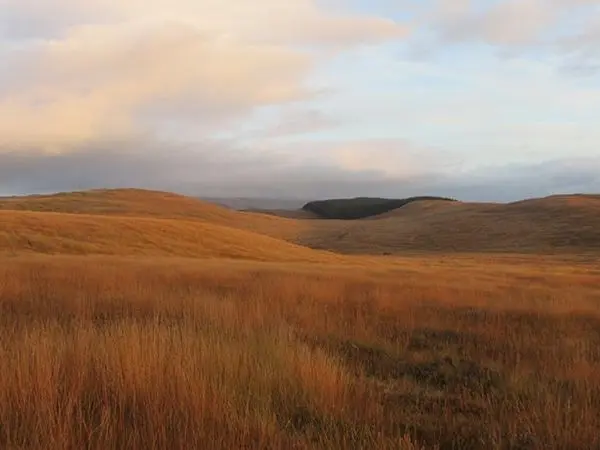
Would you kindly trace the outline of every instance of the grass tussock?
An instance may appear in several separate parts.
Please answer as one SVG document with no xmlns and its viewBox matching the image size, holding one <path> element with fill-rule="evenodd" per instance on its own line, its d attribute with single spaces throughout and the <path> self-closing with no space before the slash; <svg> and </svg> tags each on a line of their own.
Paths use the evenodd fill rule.
<svg viewBox="0 0 600 450">
<path fill-rule="evenodd" d="M 0 449 L 142 448 L 147 449 L 533 449 L 598 448 L 600 441 L 600 272 L 592 265 L 473 259 L 452 264 L 427 258 L 372 268 L 306 264 L 272 264 L 174 259 L 22 256 L 0 260 Z"/>
</svg>

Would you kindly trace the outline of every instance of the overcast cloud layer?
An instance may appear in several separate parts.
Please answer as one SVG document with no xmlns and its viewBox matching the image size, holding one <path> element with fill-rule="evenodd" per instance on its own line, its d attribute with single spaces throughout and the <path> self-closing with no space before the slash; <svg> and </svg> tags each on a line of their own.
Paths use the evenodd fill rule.
<svg viewBox="0 0 600 450">
<path fill-rule="evenodd" d="M 452 196 L 468 200 L 510 200 L 560 192 L 600 192 L 600 31 L 600 0 L 409 1 L 267 0 L 0 0 L 0 167 L 0 196 L 104 187 L 136 187 L 171 190 L 199 196 L 241 196 L 305 198 L 364 195 L 398 196 L 426 194 Z"/>
</svg>

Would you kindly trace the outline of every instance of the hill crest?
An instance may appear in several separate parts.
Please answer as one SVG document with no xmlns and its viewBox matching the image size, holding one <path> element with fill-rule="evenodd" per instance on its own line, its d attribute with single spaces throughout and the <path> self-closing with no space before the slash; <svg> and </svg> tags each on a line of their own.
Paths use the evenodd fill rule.
<svg viewBox="0 0 600 450">
<path fill-rule="evenodd" d="M 43 212 L 50 212 L 68 214 L 76 214 L 185 220 L 198 220 L 214 224 L 236 228 L 280 238 L 291 239 L 299 233 L 300 223 L 288 219 L 269 215 L 237 211 L 196 198 L 168 192 L 128 188 L 125 189 L 97 189 L 85 191 L 66 192 L 48 195 L 37 195 L 0 198 L 0 210 Z"/>
<path fill-rule="evenodd" d="M 480 203 L 428 201 L 414 202 L 380 215 L 361 220 L 322 220 L 316 222 L 310 233 L 303 235 L 302 243 L 313 248 L 326 249 L 343 253 L 370 253 L 433 252 L 466 252 L 471 253 L 488 252 L 529 253 L 587 253 L 600 251 L 600 196 L 595 195 L 583 196 L 560 195 L 509 203 Z"/>
<path fill-rule="evenodd" d="M 330 262 L 338 260 L 340 256 L 327 252 L 315 250 L 275 238 L 241 229 L 233 228 L 201 221 L 139 217 L 110 216 L 23 211 L 0 211 L 0 254 L 38 253 L 47 254 L 145 256 L 174 256 L 208 258 L 228 258 L 280 262 Z"/>
<path fill-rule="evenodd" d="M 123 240 L 110 227 L 121 228 L 132 244 L 127 251 L 169 253 L 168 247 L 178 248 L 173 254 L 205 256 L 210 255 L 224 255 L 255 258 L 251 253 L 256 252 L 256 259 L 289 257 L 275 254 L 278 248 L 284 253 L 299 255 L 297 245 L 293 249 L 287 245 L 299 244 L 302 251 L 312 251 L 307 247 L 342 253 L 367 254 L 422 252 L 588 253 L 600 251 L 600 195 L 557 195 L 508 203 L 469 203 L 429 197 L 415 197 L 398 208 L 357 220 L 320 219 L 308 211 L 299 209 L 298 214 L 287 213 L 289 218 L 279 217 L 277 212 L 265 213 L 236 211 L 181 195 L 165 192 L 134 189 L 102 190 L 0 199 L 0 234 L 4 233 L 5 242 L 14 242 L 13 236 L 20 236 L 18 248 L 28 248 L 27 239 L 34 243 L 30 236 L 41 236 L 37 250 L 62 251 L 91 252 L 94 248 L 82 246 L 86 238 L 76 228 L 84 229 L 104 251 L 110 251 L 110 240 Z M 387 198 L 375 207 L 390 206 Z M 53 236 L 64 242 L 59 245 L 52 243 Z M 231 253 L 223 247 L 235 247 L 236 251 Z M 70 230 L 71 236 L 65 235 L 65 230 Z M 313 258 L 306 253 L 301 258 Z"/>
</svg>

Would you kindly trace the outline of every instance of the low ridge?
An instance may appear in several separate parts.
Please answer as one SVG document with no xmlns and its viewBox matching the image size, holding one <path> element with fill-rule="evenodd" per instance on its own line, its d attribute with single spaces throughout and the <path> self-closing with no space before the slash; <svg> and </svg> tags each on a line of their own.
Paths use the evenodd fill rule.
<svg viewBox="0 0 600 450">
<path fill-rule="evenodd" d="M 170 256 L 213 258 L 232 258 L 263 261 L 285 262 L 289 261 L 308 262 L 338 261 L 339 256 L 303 247 L 278 239 L 247 231 L 200 221 L 150 218 L 21 211 L 0 211 L 0 253 L 9 254 L 34 253 L 75 255 Z"/>
<path fill-rule="evenodd" d="M 0 198 L 0 210 L 7 210 L 112 216 L 194 220 L 199 220 L 214 224 L 247 230 L 276 237 L 292 239 L 298 232 L 299 224 L 294 221 L 269 215 L 235 211 L 228 208 L 195 198 L 167 192 L 138 189 L 99 189 L 86 191 L 59 193 L 58 194 Z"/>
<path fill-rule="evenodd" d="M 365 220 L 346 221 L 340 220 L 316 221 L 310 232 L 303 235 L 301 242 L 311 247 L 346 253 L 390 253 L 430 251 L 455 252 L 570 253 L 595 252 L 600 251 L 600 196 L 571 196 L 565 195 L 523 201 L 506 204 L 426 201 L 414 202 L 403 207 Z"/>
<path fill-rule="evenodd" d="M 402 200 L 365 198 L 311 202 L 302 210 L 279 217 L 280 212 L 248 212 L 236 211 L 188 197 L 164 192 L 128 189 L 66 193 L 46 196 L 15 197 L 0 199 L 0 251 L 30 251 L 51 253 L 152 254 L 209 257 L 234 257 L 276 261 L 317 259 L 334 255 L 310 251 L 315 249 L 347 254 L 396 254 L 416 252 L 470 252 L 537 253 L 584 253 L 600 251 L 600 195 L 561 195 L 509 203 L 467 203 L 436 197 L 416 197 Z M 323 207 L 319 215 L 309 209 Z M 340 219 L 322 217 L 345 217 Z"/>
</svg>

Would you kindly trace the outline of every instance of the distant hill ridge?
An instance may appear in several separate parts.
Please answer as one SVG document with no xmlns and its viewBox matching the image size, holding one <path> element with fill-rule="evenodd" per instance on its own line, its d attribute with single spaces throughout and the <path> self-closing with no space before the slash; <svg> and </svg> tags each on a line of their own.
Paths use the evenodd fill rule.
<svg viewBox="0 0 600 450">
<path fill-rule="evenodd" d="M 219 205 L 174 193 L 139 189 L 121 189 L 98 189 L 85 191 L 67 192 L 48 195 L 37 195 L 0 198 L 0 211 L 7 210 L 110 216 L 137 217 L 183 220 L 199 220 L 215 224 L 253 231 L 279 238 L 297 235 L 298 224 L 294 221 L 278 217 L 235 211 Z"/>
<path fill-rule="evenodd" d="M 569 253 L 581 255 L 600 251 L 600 195 L 555 195 L 543 198 L 534 198 L 508 203 L 496 203 L 432 201 L 415 201 L 402 207 L 362 220 L 315 220 L 310 232 L 302 236 L 301 244 L 314 248 L 349 254 L 363 254 L 421 252 L 425 251 L 478 253 L 482 252 L 505 253 L 533 253 L 546 254 Z"/>
<path fill-rule="evenodd" d="M 392 199 L 363 197 L 312 202 L 305 205 L 305 209 L 293 211 L 247 212 L 233 210 L 172 193 L 134 189 L 101 190 L 21 197 L 0 198 L 0 254 L 27 253 L 105 254 L 226 258 L 278 261 L 324 261 L 341 256 L 314 250 L 360 255 L 404 254 L 408 252 L 525 253 L 550 254 L 567 253 L 581 255 L 600 252 L 600 195 L 558 195 L 542 198 L 533 198 L 510 203 L 479 203 L 455 201 L 441 197 L 413 197 L 405 199 Z M 328 220 L 336 218 L 364 220 Z"/>
<path fill-rule="evenodd" d="M 339 256 L 306 248 L 291 242 L 302 227 L 293 220 L 258 214 L 240 212 L 172 193 L 137 189 L 103 189 L 78 192 L 0 198 L 0 257 L 9 254 L 41 254 L 151 256 L 169 256 L 203 258 L 220 258 L 283 262 L 338 262 Z"/>
<path fill-rule="evenodd" d="M 356 220 L 383 214 L 411 203 L 419 201 L 438 201 L 455 202 L 455 199 L 433 196 L 419 196 L 400 199 L 392 199 L 373 197 L 360 197 L 344 199 L 333 199 L 308 202 L 301 208 L 305 211 L 311 212 L 322 218 L 329 219 Z"/>
</svg>

